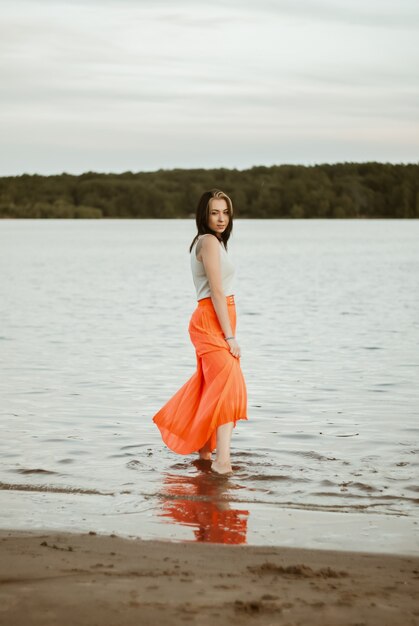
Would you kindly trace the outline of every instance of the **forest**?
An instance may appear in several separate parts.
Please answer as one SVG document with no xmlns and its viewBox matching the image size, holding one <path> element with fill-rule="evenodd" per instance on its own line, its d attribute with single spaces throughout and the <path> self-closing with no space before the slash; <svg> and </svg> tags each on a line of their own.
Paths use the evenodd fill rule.
<svg viewBox="0 0 419 626">
<path fill-rule="evenodd" d="M 419 164 L 359 163 L 346 162 L 337 164 L 256 166 L 245 170 L 220 168 L 216 169 L 163 169 L 153 172 L 125 172 L 120 174 L 88 172 L 81 175 L 60 174 L 48 176 L 24 175 L 0 178 L 0 218 L 189 218 L 194 216 L 195 207 L 202 192 L 215 187 L 221 189 L 232 198 L 236 217 L 253 218 L 419 218 Z"/>
</svg>

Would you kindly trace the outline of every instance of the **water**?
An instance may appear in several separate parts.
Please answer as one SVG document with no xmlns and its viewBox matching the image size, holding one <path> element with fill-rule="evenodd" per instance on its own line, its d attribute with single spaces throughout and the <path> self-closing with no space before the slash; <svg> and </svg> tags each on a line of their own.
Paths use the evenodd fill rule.
<svg viewBox="0 0 419 626">
<path fill-rule="evenodd" d="M 195 371 L 195 353 L 188 334 L 188 322 L 196 303 L 187 249 L 195 233 L 193 220 L 44 220 L 0 221 L 0 412 L 0 526 L 18 528 L 44 527 L 106 530 L 149 537 L 222 542 L 340 545 L 349 528 L 370 537 L 378 527 L 389 549 L 395 532 L 406 550 L 413 550 L 419 498 L 418 464 L 419 350 L 419 221 L 236 220 L 229 252 L 236 267 L 237 334 L 242 350 L 241 363 L 248 388 L 249 422 L 239 422 L 232 439 L 234 477 L 220 480 L 192 456 L 177 456 L 165 448 L 151 417 Z M 346 525 L 334 543 L 331 531 L 344 520 Z M 329 519 L 328 530 L 316 535 L 323 521 Z"/>
</svg>

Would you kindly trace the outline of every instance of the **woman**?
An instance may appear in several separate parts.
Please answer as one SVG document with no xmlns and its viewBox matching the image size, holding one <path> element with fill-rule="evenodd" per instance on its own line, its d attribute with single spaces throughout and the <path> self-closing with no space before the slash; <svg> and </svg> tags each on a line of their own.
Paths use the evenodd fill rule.
<svg viewBox="0 0 419 626">
<path fill-rule="evenodd" d="M 196 210 L 196 221 L 198 232 L 190 246 L 192 274 L 196 290 L 198 304 L 190 319 L 189 334 L 196 351 L 197 369 L 193 375 L 161 409 L 153 418 L 161 433 L 163 440 L 169 448 L 178 453 L 186 455 L 197 450 L 201 459 L 211 460 L 211 454 L 216 448 L 216 457 L 210 469 L 220 474 L 231 474 L 230 445 L 232 431 L 239 419 L 247 419 L 247 391 L 240 364 L 241 350 L 235 337 L 236 313 L 232 284 L 234 269 L 227 255 L 227 243 L 233 227 L 233 208 L 231 199 L 220 190 L 213 189 L 202 194 Z"/>
</svg>

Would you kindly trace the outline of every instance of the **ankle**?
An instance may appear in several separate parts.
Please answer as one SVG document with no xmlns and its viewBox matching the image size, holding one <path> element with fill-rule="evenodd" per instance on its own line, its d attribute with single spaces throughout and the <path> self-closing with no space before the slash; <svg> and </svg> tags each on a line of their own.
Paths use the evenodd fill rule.
<svg viewBox="0 0 419 626">
<path fill-rule="evenodd" d="M 230 457 L 219 457 L 216 455 L 215 461 L 218 465 L 223 466 L 231 466 L 231 461 Z"/>
<path fill-rule="evenodd" d="M 219 474 L 229 474 L 233 472 L 231 464 L 229 461 L 222 463 L 216 460 L 212 463 L 211 470 Z"/>
</svg>

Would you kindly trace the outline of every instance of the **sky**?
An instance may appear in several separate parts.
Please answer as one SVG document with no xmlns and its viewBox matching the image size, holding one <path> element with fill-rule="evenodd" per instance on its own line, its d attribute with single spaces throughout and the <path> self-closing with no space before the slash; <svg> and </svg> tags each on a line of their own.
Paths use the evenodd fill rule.
<svg viewBox="0 0 419 626">
<path fill-rule="evenodd" d="M 419 162 L 419 1 L 407 0 L 170 0 L 0 0 L 0 175 L 141 171 L 178 168 L 248 168 L 256 165 L 333 163 L 347 161 Z"/>
</svg>

